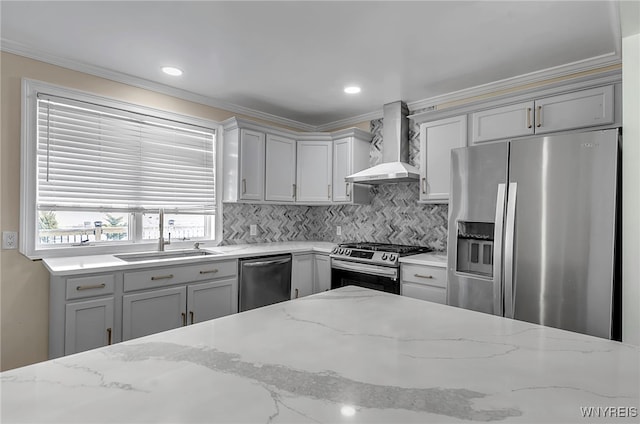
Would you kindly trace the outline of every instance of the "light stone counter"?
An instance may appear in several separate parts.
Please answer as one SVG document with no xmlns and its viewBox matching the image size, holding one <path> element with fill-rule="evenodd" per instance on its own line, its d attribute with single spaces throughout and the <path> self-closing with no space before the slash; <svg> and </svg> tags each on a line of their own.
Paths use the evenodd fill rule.
<svg viewBox="0 0 640 424">
<path fill-rule="evenodd" d="M 410 423 L 486 421 L 539 423 L 638 422 L 640 348 L 621 343 L 351 286 L 334 290 L 6 372 L 0 374 L 2 423 L 22 422 L 101 423 L 179 422 L 236 423 Z M 582 407 L 601 414 L 615 412 L 624 419 L 583 418 Z"/>
<path fill-rule="evenodd" d="M 79 256 L 44 259 L 43 262 L 51 275 L 58 276 L 76 275 L 91 272 L 106 272 L 153 267 L 168 265 L 198 263 L 205 261 L 214 261 L 244 257 L 281 254 L 286 253 L 296 253 L 313 252 L 330 253 L 335 244 L 327 242 L 318 242 L 294 241 L 288 242 L 261 243 L 207 247 L 202 247 L 201 250 L 215 253 L 215 255 L 194 257 L 185 257 L 169 259 L 128 262 L 113 255 L 99 255 Z"/>
<path fill-rule="evenodd" d="M 404 263 L 411 264 L 431 266 L 446 268 L 447 266 L 447 257 L 446 253 L 442 252 L 432 252 L 426 253 L 406 256 L 399 259 L 400 263 Z"/>
</svg>

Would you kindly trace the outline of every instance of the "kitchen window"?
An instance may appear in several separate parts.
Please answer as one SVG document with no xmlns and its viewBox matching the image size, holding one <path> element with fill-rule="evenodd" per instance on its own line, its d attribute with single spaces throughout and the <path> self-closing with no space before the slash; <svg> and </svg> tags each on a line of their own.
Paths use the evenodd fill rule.
<svg viewBox="0 0 640 424">
<path fill-rule="evenodd" d="M 30 258 L 108 253 L 138 250 L 153 250 L 158 246 L 160 209 L 164 211 L 164 239 L 171 239 L 172 247 L 189 247 L 196 241 L 210 241 L 215 245 L 221 235 L 220 205 L 216 197 L 216 131 L 219 125 L 214 122 L 139 106 L 30 80 L 23 80 L 23 105 L 20 251 Z"/>
</svg>

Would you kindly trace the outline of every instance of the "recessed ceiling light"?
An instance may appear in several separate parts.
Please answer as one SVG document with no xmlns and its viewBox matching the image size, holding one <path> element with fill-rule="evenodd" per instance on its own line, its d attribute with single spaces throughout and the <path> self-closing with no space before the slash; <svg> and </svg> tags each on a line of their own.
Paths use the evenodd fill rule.
<svg viewBox="0 0 640 424">
<path fill-rule="evenodd" d="M 165 73 L 172 76 L 178 76 L 182 75 L 183 71 L 177 68 L 166 66 L 168 67 L 163 67 L 162 70 Z"/>
<path fill-rule="evenodd" d="M 356 86 L 348 86 L 344 88 L 344 92 L 348 94 L 355 94 L 360 93 L 361 89 L 360 87 Z"/>
</svg>

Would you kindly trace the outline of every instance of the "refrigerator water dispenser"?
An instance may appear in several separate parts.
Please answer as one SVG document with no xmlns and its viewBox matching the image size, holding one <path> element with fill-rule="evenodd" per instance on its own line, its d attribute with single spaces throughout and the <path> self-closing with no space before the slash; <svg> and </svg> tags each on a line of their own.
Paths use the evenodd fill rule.
<svg viewBox="0 0 640 424">
<path fill-rule="evenodd" d="M 480 222 L 458 221 L 457 236 L 457 258 L 456 271 L 466 273 L 474 274 L 487 277 L 493 277 L 493 259 L 494 237 L 494 223 Z"/>
</svg>

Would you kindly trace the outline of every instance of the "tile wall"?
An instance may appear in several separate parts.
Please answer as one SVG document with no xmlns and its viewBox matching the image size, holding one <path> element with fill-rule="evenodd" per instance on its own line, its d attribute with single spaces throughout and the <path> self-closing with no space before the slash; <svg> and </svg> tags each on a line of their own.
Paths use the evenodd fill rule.
<svg viewBox="0 0 640 424">
<path fill-rule="evenodd" d="M 371 187 L 372 202 L 368 205 L 297 206 L 275 205 L 223 204 L 223 245 L 262 242 L 316 240 L 336 242 L 359 241 L 384 242 L 427 246 L 438 251 L 446 251 L 448 209 L 446 204 L 431 205 L 417 204 L 419 183 L 399 183 Z M 370 158 L 371 166 L 379 163 L 382 157 L 382 119 L 371 120 L 371 130 L 373 137 Z M 419 127 L 415 124 L 410 130 L 410 163 L 419 168 Z M 250 224 L 257 224 L 257 236 L 250 236 Z M 341 236 L 336 235 L 336 226 L 341 226 Z"/>
</svg>

